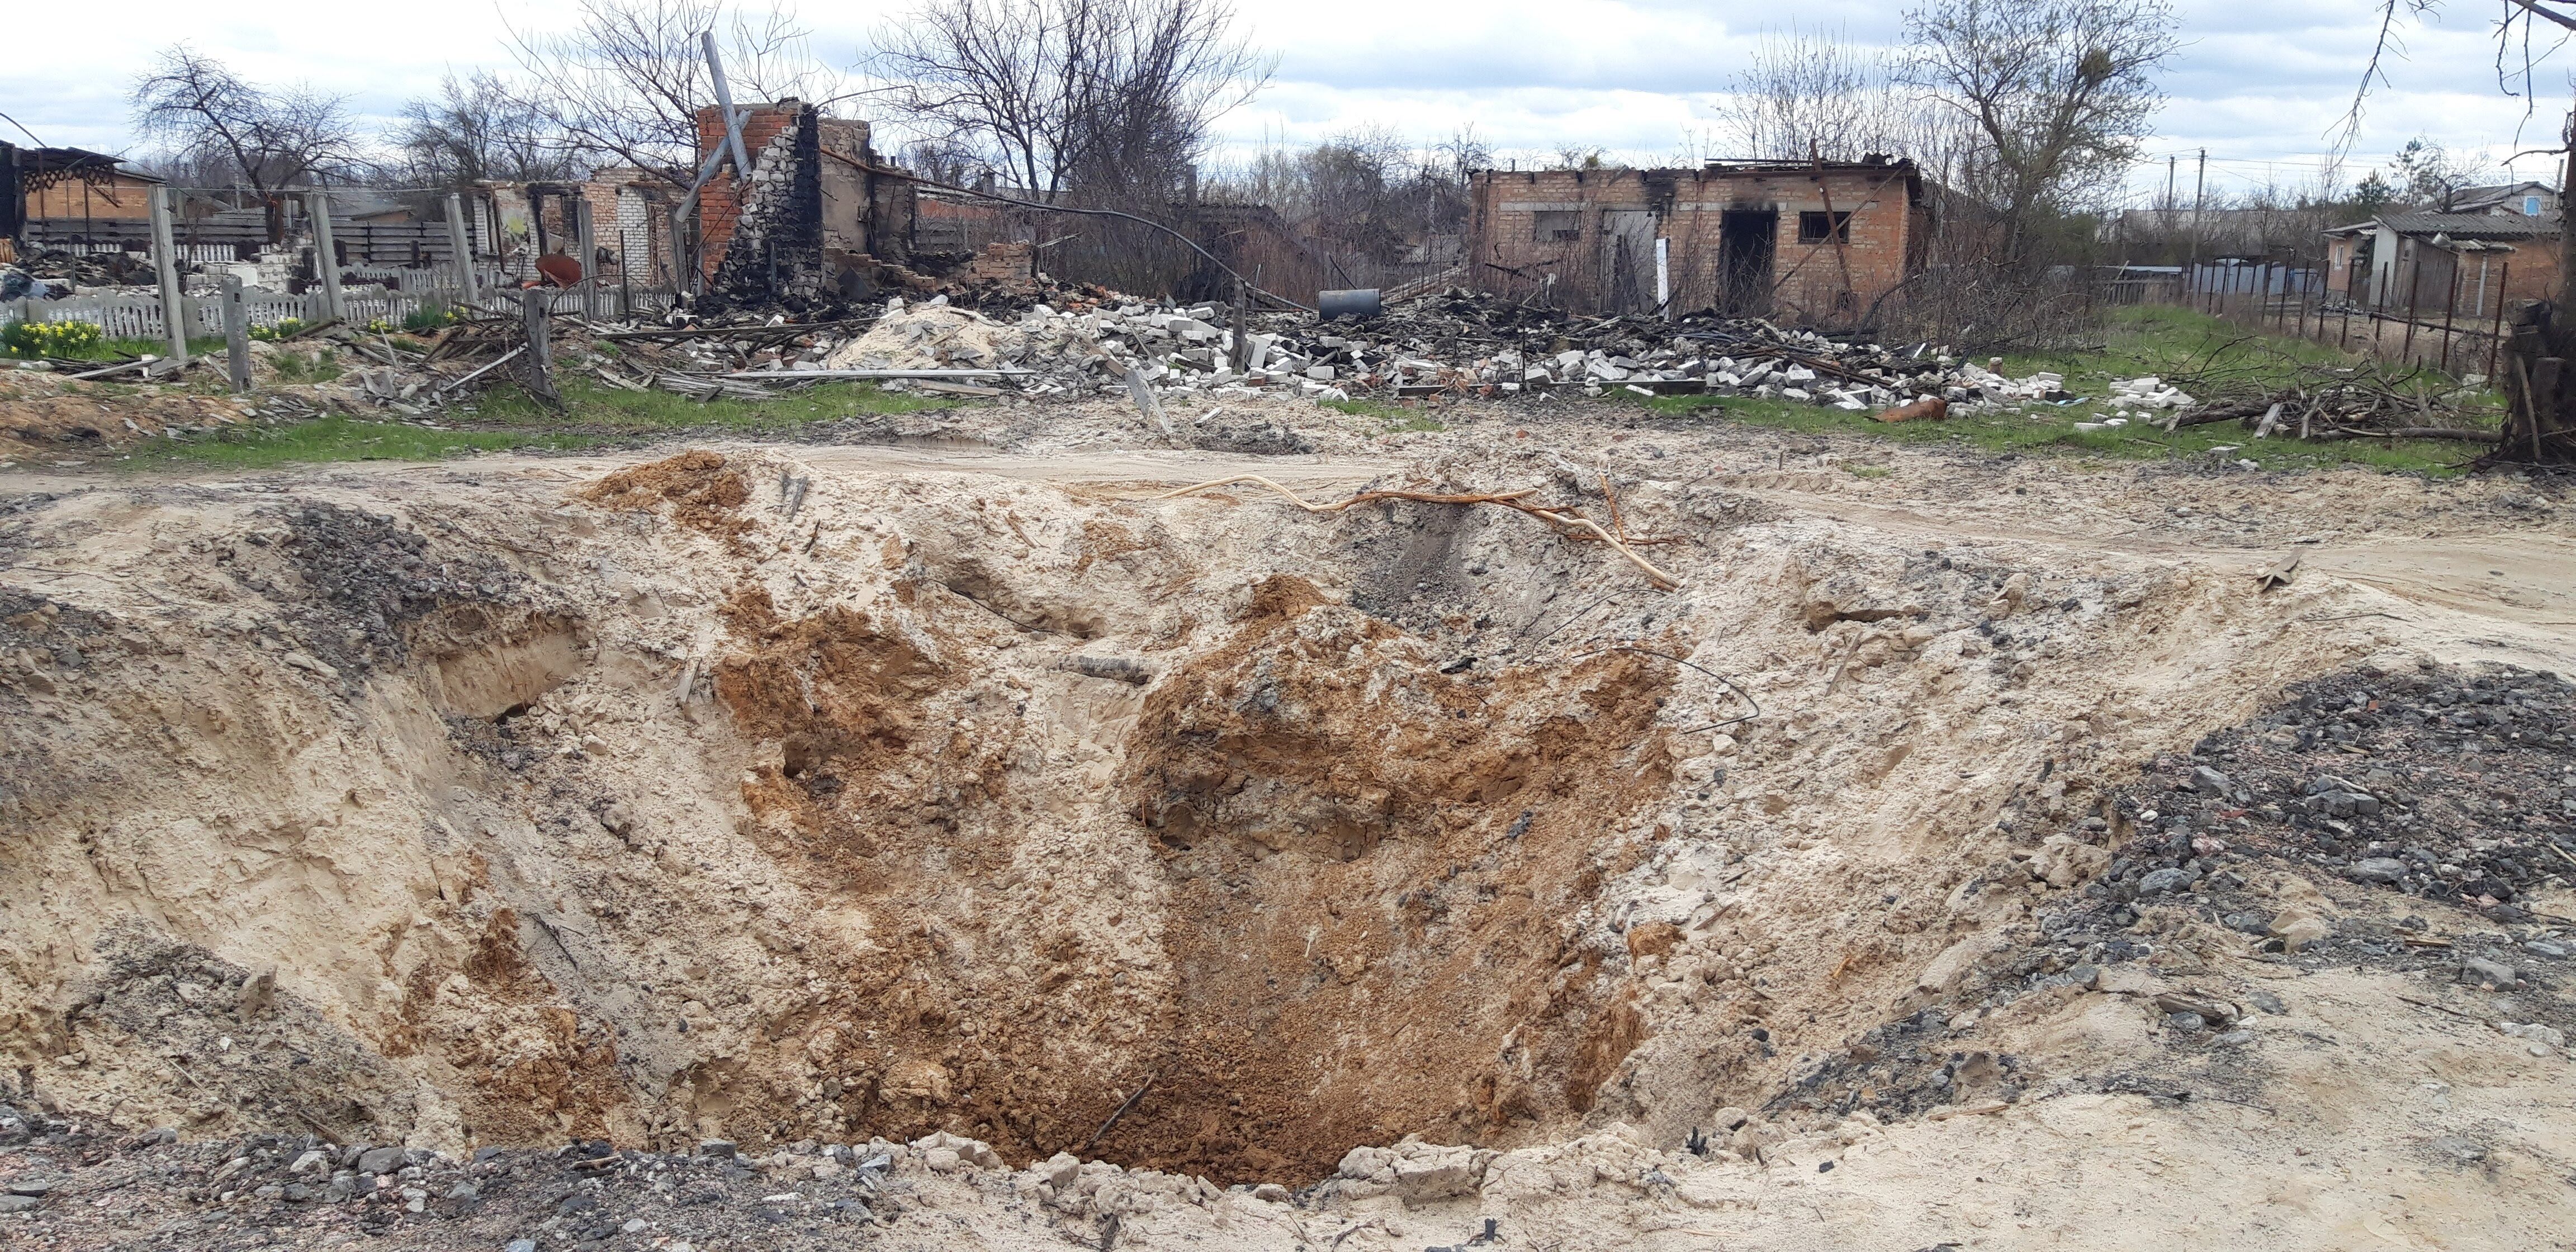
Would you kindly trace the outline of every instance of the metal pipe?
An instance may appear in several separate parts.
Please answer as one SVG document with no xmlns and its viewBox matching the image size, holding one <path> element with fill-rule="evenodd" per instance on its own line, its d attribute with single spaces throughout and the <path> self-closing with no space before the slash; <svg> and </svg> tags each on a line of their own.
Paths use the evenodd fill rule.
<svg viewBox="0 0 2576 1252">
<path fill-rule="evenodd" d="M 1328 321 L 1342 317 L 1365 318 L 1378 316 L 1382 311 L 1381 294 L 1378 289 L 1350 289 L 1318 292 L 1317 311 L 1321 319 Z"/>
</svg>

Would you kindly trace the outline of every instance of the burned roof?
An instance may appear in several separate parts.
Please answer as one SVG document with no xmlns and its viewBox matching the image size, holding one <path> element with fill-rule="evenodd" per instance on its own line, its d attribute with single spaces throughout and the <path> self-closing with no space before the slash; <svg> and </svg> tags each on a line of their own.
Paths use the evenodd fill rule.
<svg viewBox="0 0 2576 1252">
<path fill-rule="evenodd" d="M 1871 154 L 1858 161 L 1840 161 L 1753 159 L 1709 159 L 1703 168 L 1710 173 L 1765 173 L 1769 174 L 1830 172 L 1835 173 L 1858 172 L 1870 173 L 1914 169 L 1911 158 L 1892 158 L 1882 154 Z"/>
<path fill-rule="evenodd" d="M 138 181 L 158 183 L 165 180 L 143 172 L 118 168 L 125 163 L 121 157 L 72 147 L 22 147 L 17 149 L 17 163 L 23 175 L 41 175 L 101 177 L 113 174 Z"/>
<path fill-rule="evenodd" d="M 1684 175 L 1778 175 L 1918 173 L 1917 167 L 1910 158 L 1896 158 L 1874 154 L 1857 161 L 1743 158 L 1706 160 L 1701 166 L 1663 167 L 1606 166 L 1594 168 L 1528 169 L 1505 169 L 1486 167 L 1469 171 L 1474 175 L 1534 175 L 1552 173 L 1572 173 L 1610 177 L 1629 174 L 1669 178 Z"/>
</svg>

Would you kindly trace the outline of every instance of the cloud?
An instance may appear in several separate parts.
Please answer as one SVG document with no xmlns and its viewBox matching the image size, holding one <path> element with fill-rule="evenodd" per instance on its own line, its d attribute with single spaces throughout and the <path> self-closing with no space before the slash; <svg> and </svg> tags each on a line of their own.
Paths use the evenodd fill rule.
<svg viewBox="0 0 2576 1252">
<path fill-rule="evenodd" d="M 1375 124 L 1427 143 L 1470 123 L 1497 151 L 1534 154 L 1564 147 L 1603 147 L 1635 159 L 1660 159 L 1710 127 L 1711 106 L 1766 32 L 1798 25 L 1884 46 L 1900 37 L 1902 4 L 1820 0 L 1785 9 L 1774 0 L 1307 0 L 1243 8 L 1248 30 L 1281 55 L 1275 84 L 1257 102 L 1223 121 L 1219 138 L 1233 154 Z M 2232 181 L 2244 170 L 2316 165 L 2349 101 L 2376 31 L 2365 0 L 2185 0 L 2179 7 L 2185 45 L 2161 81 L 2171 99 L 2146 146 L 2151 155 L 2208 148 Z M 130 0 L 118 9 L 119 28 L 186 40 L 259 82 L 300 82 L 347 96 L 364 118 L 384 121 L 450 70 L 509 69 L 504 22 L 527 30 L 568 24 L 571 0 L 474 0 L 424 22 L 416 9 L 351 7 L 342 0 L 277 0 L 231 8 L 177 0 Z M 2385 64 L 2392 83 L 2370 99 L 2356 153 L 2366 166 L 2420 132 L 2457 149 L 2510 150 L 2518 124 L 2533 142 L 2553 130 L 2559 103 L 2525 126 L 2522 103 L 2496 90 L 2490 6 L 2451 0 L 2447 12 L 2402 30 L 2403 51 Z M 53 143 L 133 150 L 124 93 L 160 45 L 96 38 L 94 13 L 74 5 L 25 3 L 11 15 L 15 45 L 45 52 L 17 58 L 0 86 L 0 107 Z M 816 52 L 837 66 L 853 63 L 872 29 L 903 10 L 900 0 L 805 5 Z M 2140 167 L 2139 184 L 2161 186 L 2161 161 Z M 2544 87 L 2564 80 L 2564 64 L 2544 76 Z"/>
</svg>

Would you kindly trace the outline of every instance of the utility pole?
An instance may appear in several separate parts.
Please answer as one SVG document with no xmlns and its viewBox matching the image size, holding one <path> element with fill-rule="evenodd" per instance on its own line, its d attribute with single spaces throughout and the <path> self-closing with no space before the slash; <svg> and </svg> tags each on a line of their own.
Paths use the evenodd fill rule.
<svg viewBox="0 0 2576 1252">
<path fill-rule="evenodd" d="M 2203 147 L 2198 154 L 2198 166 L 2195 183 L 2195 204 L 2191 235 L 2192 240 L 2191 257 L 2194 262 L 2198 262 L 2198 250 L 2203 224 L 2202 214 L 2205 203 L 2205 181 L 2207 154 Z"/>
<path fill-rule="evenodd" d="M 2165 237 L 2159 241 L 2159 260 L 2171 259 L 2176 207 L 2175 192 L 2178 155 L 2168 154 L 2168 177 L 2165 195 L 2161 203 L 2161 226 Z"/>
</svg>

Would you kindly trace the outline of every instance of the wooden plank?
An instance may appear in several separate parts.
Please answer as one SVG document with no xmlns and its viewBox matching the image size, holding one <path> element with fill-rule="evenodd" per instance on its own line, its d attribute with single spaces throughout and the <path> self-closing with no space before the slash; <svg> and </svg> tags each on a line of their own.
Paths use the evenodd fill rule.
<svg viewBox="0 0 2576 1252">
<path fill-rule="evenodd" d="M 610 340 L 648 340 L 675 341 L 696 338 L 755 338 L 769 336 L 791 337 L 804 333 L 873 324 L 875 318 L 861 318 L 801 324 L 760 325 L 636 330 L 601 332 L 595 338 Z"/>
<path fill-rule="evenodd" d="M 1023 369 L 926 369 L 912 370 L 890 369 L 819 369 L 815 370 L 767 370 L 730 372 L 715 376 L 720 378 L 793 382 L 847 380 L 890 380 L 895 379 L 944 380 L 994 379 L 1029 375 L 1035 372 Z"/>
</svg>

